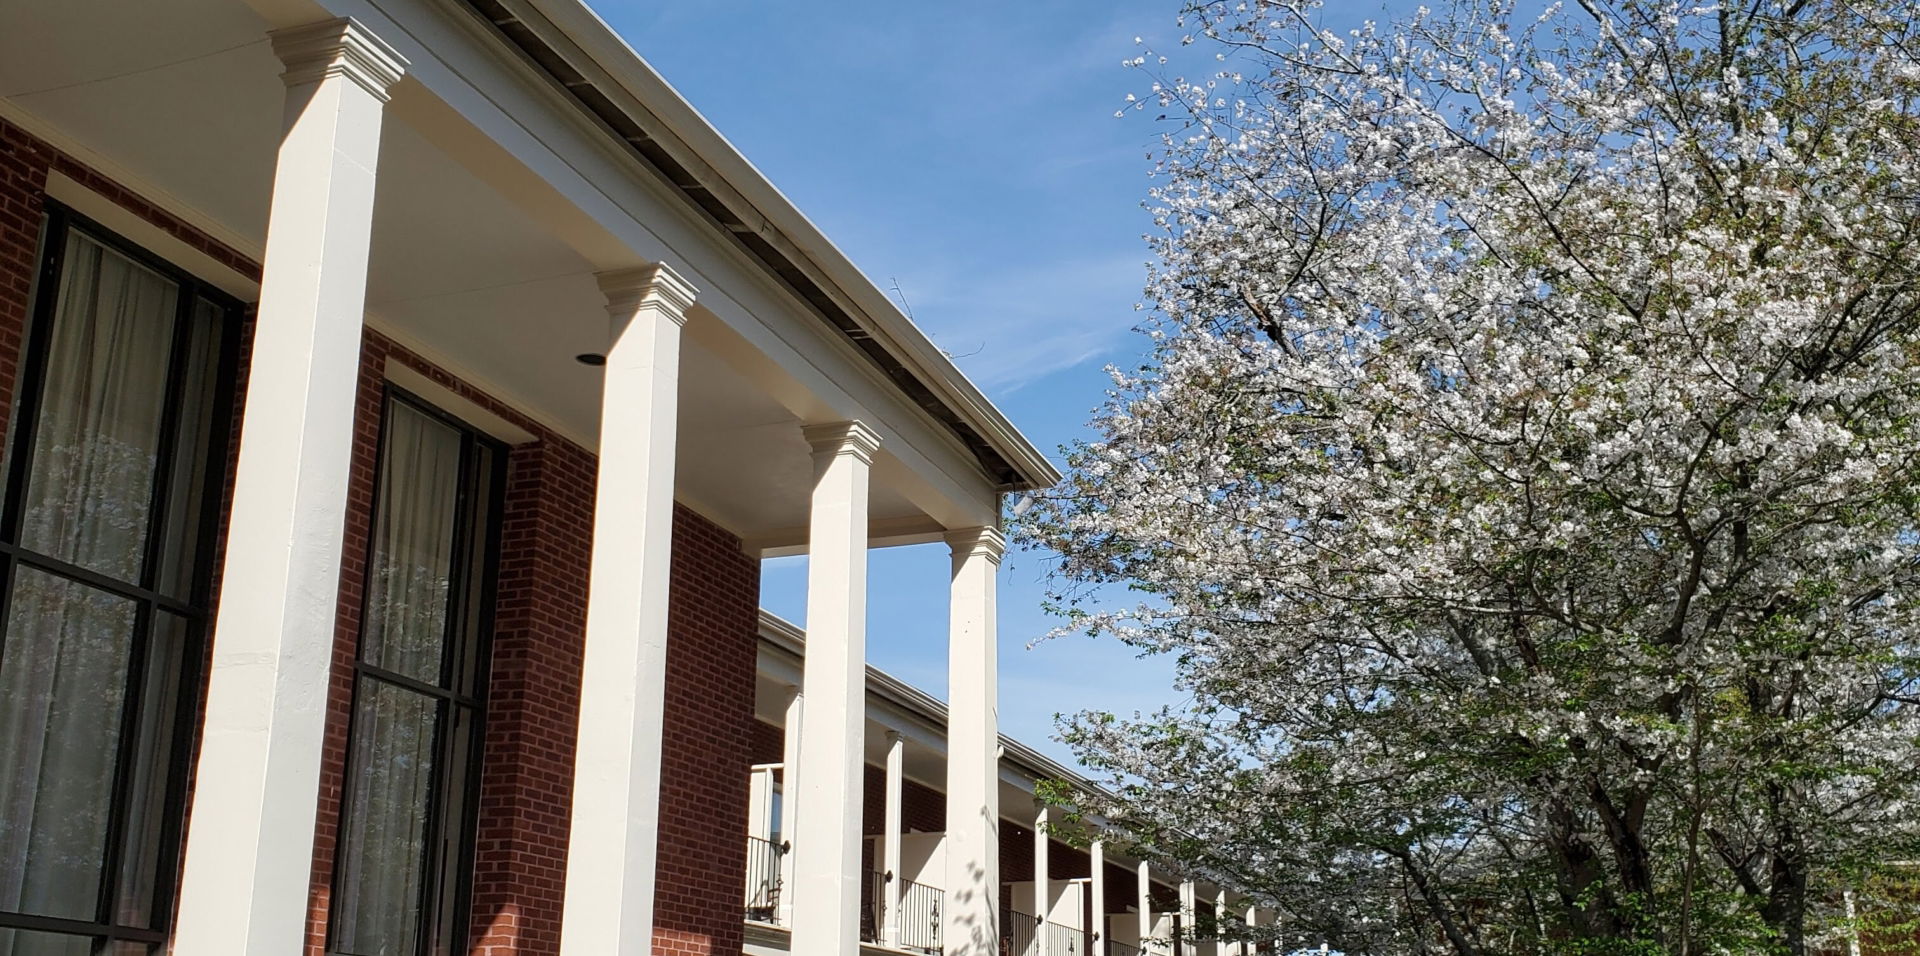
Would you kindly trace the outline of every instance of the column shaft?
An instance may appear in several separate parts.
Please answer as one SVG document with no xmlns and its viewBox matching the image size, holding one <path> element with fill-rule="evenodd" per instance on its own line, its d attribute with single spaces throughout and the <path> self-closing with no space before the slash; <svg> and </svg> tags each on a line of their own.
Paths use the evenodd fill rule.
<svg viewBox="0 0 1920 956">
<path fill-rule="evenodd" d="M 604 956 L 651 953 L 652 943 L 672 533 L 679 359 L 682 326 L 696 290 L 668 267 L 659 265 L 600 275 L 611 323 L 604 382 L 589 589 L 568 862 L 560 947 L 565 956 Z"/>
<path fill-rule="evenodd" d="M 997 956 L 1000 952 L 999 901 L 1001 881 L 998 828 L 1000 815 L 997 710 L 997 572 L 1005 541 L 995 527 L 954 530 L 946 536 L 951 552 L 948 694 L 949 698 L 943 935 L 944 956 Z"/>
<path fill-rule="evenodd" d="M 807 620 L 803 686 L 807 701 L 806 732 L 801 739 L 800 803 L 797 821 L 792 947 L 793 956 L 845 956 L 858 952 L 859 936 L 861 806 L 863 797 L 868 510 L 870 467 L 879 437 L 857 421 L 807 427 L 806 435 L 814 450 L 815 478 L 810 515 Z"/>
<path fill-rule="evenodd" d="M 1196 918 L 1198 910 L 1196 886 L 1190 881 L 1182 881 L 1179 885 L 1180 926 L 1174 940 L 1175 952 L 1179 954 L 1195 953 L 1196 945 L 1192 938 L 1196 929 Z"/>
<path fill-rule="evenodd" d="M 1048 929 L 1051 894 L 1049 851 L 1050 842 L 1046 829 L 1049 816 L 1047 807 L 1043 804 L 1037 807 L 1034 823 L 1034 844 L 1033 915 L 1037 922 L 1035 937 L 1035 956 L 1049 956 L 1051 948 Z"/>
<path fill-rule="evenodd" d="M 304 942 L 342 548 L 379 142 L 386 89 L 401 76 L 406 61 L 357 23 L 343 19 L 275 32 L 272 45 L 287 67 L 284 122 L 271 199 L 264 266 L 208 686 L 208 696 L 173 949 L 179 953 L 298 953 Z"/>
<path fill-rule="evenodd" d="M 898 733 L 888 732 L 889 744 L 885 769 L 885 798 L 883 832 L 884 845 L 882 867 L 886 875 L 884 884 L 882 941 L 889 946 L 899 948 L 901 923 L 900 908 L 902 894 L 901 847 L 903 828 L 904 741 Z"/>
<path fill-rule="evenodd" d="M 799 799 L 798 768 L 804 701 L 800 688 L 793 687 L 785 712 L 783 732 L 783 755 L 780 822 L 781 840 L 785 846 L 780 861 L 781 892 L 779 898 L 777 919 L 782 926 L 792 926 L 792 889 L 795 885 L 793 866 L 795 856 L 793 845 Z"/>
<path fill-rule="evenodd" d="M 773 813 L 773 801 L 775 765 L 754 766 L 750 772 L 748 835 L 760 839 L 770 839 L 775 825 Z"/>
<path fill-rule="evenodd" d="M 1216 940 L 1213 949 L 1216 956 L 1227 956 L 1232 950 L 1232 945 L 1218 938 L 1224 932 L 1228 924 L 1228 896 L 1226 890 L 1220 889 L 1217 894 L 1214 910 L 1214 920 Z"/>
<path fill-rule="evenodd" d="M 1090 904 L 1092 943 L 1090 950 L 1091 956 L 1102 956 L 1107 952 L 1106 869 L 1103 841 L 1093 840 L 1090 849 L 1091 866 L 1089 891 L 1092 897 Z"/>
<path fill-rule="evenodd" d="M 1148 947 L 1148 941 L 1152 939 L 1155 927 L 1152 909 L 1151 890 L 1151 875 L 1149 863 L 1140 862 L 1137 869 L 1138 914 L 1140 947 L 1144 952 Z"/>
</svg>

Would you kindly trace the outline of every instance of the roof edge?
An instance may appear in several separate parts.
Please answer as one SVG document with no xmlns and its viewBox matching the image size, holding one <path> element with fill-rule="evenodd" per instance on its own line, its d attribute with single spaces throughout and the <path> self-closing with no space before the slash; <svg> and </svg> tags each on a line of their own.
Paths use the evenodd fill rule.
<svg viewBox="0 0 1920 956">
<path fill-rule="evenodd" d="M 583 0 L 457 0 L 536 68 L 549 76 L 558 91 L 600 122 L 620 145 L 659 172 L 661 178 L 821 314 L 822 319 L 863 353 L 915 404 L 946 427 L 972 452 L 1000 491 L 1019 491 L 1050 487 L 1061 479 L 1060 472 L 907 316 L 792 203 Z M 574 49 L 555 48 L 561 38 Z"/>
<path fill-rule="evenodd" d="M 944 727 L 948 714 L 947 703 L 873 665 L 867 664 L 867 691 L 900 708 L 935 725 Z M 1049 779 L 1062 781 L 1092 793 L 1110 795 L 1105 789 L 1085 775 L 1001 732 L 998 737 L 1005 759 L 1014 767 L 1036 780 Z M 804 660 L 805 632 L 800 627 L 769 611 L 760 609 L 759 638 L 800 659 Z"/>
</svg>

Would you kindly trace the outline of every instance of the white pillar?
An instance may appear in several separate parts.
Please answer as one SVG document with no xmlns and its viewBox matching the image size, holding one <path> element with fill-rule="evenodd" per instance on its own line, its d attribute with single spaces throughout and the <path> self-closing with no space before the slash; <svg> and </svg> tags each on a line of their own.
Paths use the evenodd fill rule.
<svg viewBox="0 0 1920 956">
<path fill-rule="evenodd" d="M 604 373 L 590 575 L 561 944 L 564 956 L 650 954 L 652 941 L 672 535 L 680 338 L 696 290 L 669 267 L 657 265 L 599 275 L 610 319 L 610 341 Z"/>
<path fill-rule="evenodd" d="M 887 732 L 888 747 L 885 769 L 885 795 L 883 833 L 884 845 L 882 866 L 884 871 L 882 940 L 886 946 L 898 948 L 901 921 L 899 912 L 902 889 L 901 856 L 904 767 L 904 740 L 898 732 Z"/>
<path fill-rule="evenodd" d="M 1196 945 L 1191 939 L 1195 931 L 1195 926 L 1198 909 L 1196 887 L 1191 880 L 1183 880 L 1179 885 L 1180 923 L 1175 943 L 1175 951 L 1184 954 L 1193 954 L 1196 950 Z"/>
<path fill-rule="evenodd" d="M 355 21 L 341 19 L 273 32 L 272 47 L 286 67 L 284 121 L 271 194 L 263 273 L 211 664 L 204 730 L 187 842 L 174 951 L 216 953 L 298 952 L 305 945 L 308 897 L 342 550 L 380 130 L 387 91 L 402 76 L 406 61 Z"/>
<path fill-rule="evenodd" d="M 1250 931 L 1259 925 L 1259 910 L 1257 906 L 1250 904 L 1245 913 L 1245 922 Z M 1249 941 L 1241 944 L 1240 950 L 1243 956 L 1254 956 L 1258 949 L 1256 941 Z"/>
<path fill-rule="evenodd" d="M 1218 938 L 1227 928 L 1229 915 L 1228 892 L 1224 889 L 1220 889 L 1217 894 L 1214 906 L 1214 922 L 1216 938 L 1212 946 L 1212 952 L 1217 956 L 1228 956 L 1234 946 Z"/>
<path fill-rule="evenodd" d="M 1048 809 L 1045 804 L 1037 802 L 1033 829 L 1035 842 L 1034 847 L 1033 879 L 1034 911 L 1033 915 L 1037 922 L 1034 940 L 1036 956 L 1049 956 L 1051 947 L 1047 932 L 1051 894 L 1049 851 L 1049 839 L 1046 828 L 1049 816 Z"/>
<path fill-rule="evenodd" d="M 1137 874 L 1137 882 L 1139 930 L 1138 937 L 1141 942 L 1140 946 L 1143 951 L 1148 948 L 1148 941 L 1153 938 L 1154 928 L 1151 893 L 1152 886 L 1150 865 L 1145 861 L 1138 863 Z"/>
<path fill-rule="evenodd" d="M 754 765 L 750 770 L 748 836 L 764 840 L 770 839 L 774 827 L 773 808 L 774 776 L 780 764 Z"/>
<path fill-rule="evenodd" d="M 807 626 L 803 670 L 807 731 L 801 738 L 801 802 L 797 819 L 794 900 L 791 945 L 793 956 L 847 956 L 859 950 L 861 806 L 863 798 L 868 515 L 869 471 L 880 437 L 858 421 L 806 427 L 805 434 L 813 449 L 815 476 L 810 515 Z"/>
<path fill-rule="evenodd" d="M 785 713 L 783 732 L 783 756 L 780 831 L 785 848 L 780 861 L 781 892 L 779 898 L 777 918 L 781 926 L 792 926 L 792 888 L 795 884 L 793 867 L 795 856 L 793 845 L 799 799 L 798 763 L 804 707 L 804 698 L 799 687 L 793 687 L 791 691 Z"/>
<path fill-rule="evenodd" d="M 1090 846 L 1091 869 L 1089 891 L 1092 897 L 1090 902 L 1092 945 L 1089 956 L 1102 956 L 1107 950 L 1106 944 L 1107 932 L 1105 856 L 1103 841 L 1095 839 Z"/>
<path fill-rule="evenodd" d="M 997 528 L 979 527 L 948 532 L 946 539 L 951 551 L 946 828 L 943 844 L 945 859 L 944 956 L 1000 956 L 999 899 L 1001 882 L 998 825 L 1000 820 L 997 711 L 997 573 L 1005 542 Z"/>
</svg>

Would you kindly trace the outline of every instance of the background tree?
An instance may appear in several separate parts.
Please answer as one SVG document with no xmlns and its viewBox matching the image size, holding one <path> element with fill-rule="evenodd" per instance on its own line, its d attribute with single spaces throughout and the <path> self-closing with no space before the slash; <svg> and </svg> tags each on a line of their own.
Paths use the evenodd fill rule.
<svg viewBox="0 0 1920 956">
<path fill-rule="evenodd" d="M 1184 20 L 1224 63 L 1211 80 L 1160 79 L 1146 103 L 1184 122 L 1158 160 L 1151 362 L 1117 381 L 1066 481 L 1029 514 L 1024 535 L 1055 550 L 1069 624 L 1174 655 L 1191 706 L 1135 720 L 1083 713 L 1065 731 L 1084 761 L 1111 773 L 1120 800 L 1101 807 L 1145 853 L 1228 876 L 1287 910 L 1290 931 L 1354 953 L 1809 953 L 1844 933 L 1843 890 L 1872 918 L 1902 919 L 1900 894 L 1872 898 L 1898 862 L 1920 859 L 1920 652 L 1915 635 L 1920 526 L 1920 213 L 1919 8 L 1901 0 L 1587 0 L 1522 19 L 1508 2 L 1482 2 L 1335 35 L 1306 0 L 1191 5 Z M 1096 612 L 1106 584 L 1145 592 L 1139 608 Z"/>
</svg>

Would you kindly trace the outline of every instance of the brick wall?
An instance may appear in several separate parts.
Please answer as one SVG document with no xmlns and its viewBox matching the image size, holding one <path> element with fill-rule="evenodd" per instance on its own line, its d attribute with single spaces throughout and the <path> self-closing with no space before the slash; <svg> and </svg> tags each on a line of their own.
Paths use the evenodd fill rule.
<svg viewBox="0 0 1920 956">
<path fill-rule="evenodd" d="M 323 954 L 349 727 L 352 681 L 374 480 L 384 367 L 395 359 L 536 436 L 509 452 L 470 927 L 474 956 L 529 956 L 558 952 L 589 569 L 596 462 L 593 455 L 369 329 L 363 348 L 346 542 L 310 907 L 309 956 Z M 738 954 L 741 947 L 748 772 L 758 628 L 758 562 L 741 552 L 739 540 L 688 509 L 675 506 L 656 925 L 656 951 L 698 956 Z"/>
<path fill-rule="evenodd" d="M 758 561 L 743 554 L 738 540 L 685 508 L 676 508 L 667 663 L 667 720 L 662 772 L 660 852 L 655 921 L 655 952 L 699 956 L 741 953 L 743 927 L 748 787 L 758 636 Z"/>
<path fill-rule="evenodd" d="M 537 436 L 510 452 L 475 873 L 472 953 L 497 956 L 556 953 L 562 897 L 593 496 L 594 456 L 370 330 L 362 354 L 337 630 L 309 904 L 309 953 L 322 952 L 346 758 L 345 741 L 372 501 L 383 369 L 392 357 Z M 754 731 L 752 712 L 757 636 L 758 562 L 740 553 L 738 541 L 691 511 L 676 509 L 659 887 L 656 941 L 662 951 L 704 956 L 740 953 L 747 774 Z M 0 119 L 0 427 L 5 424 L 14 394 L 21 344 L 33 299 L 48 172 L 56 169 L 215 260 L 257 280 L 257 264 Z M 244 393 L 250 321 L 242 331 L 239 395 Z"/>
<path fill-rule="evenodd" d="M 750 765 L 784 763 L 784 729 L 755 719 L 749 733 L 750 742 L 749 747 Z"/>
<path fill-rule="evenodd" d="M 558 942 L 571 797 L 565 783 L 571 776 L 588 574 L 594 464 L 589 454 L 565 442 L 545 441 L 513 449 L 509 458 L 486 745 L 487 772 L 483 773 L 472 920 L 474 952 L 488 955 L 555 951 Z"/>
<path fill-rule="evenodd" d="M 902 827 L 909 832 L 945 832 L 945 795 L 910 779 L 904 779 L 902 789 Z M 865 769 L 863 784 L 864 793 L 862 822 L 864 835 L 873 836 L 883 833 L 885 806 L 885 768 L 868 764 Z"/>
<path fill-rule="evenodd" d="M 51 151 L 13 126 L 0 119 L 0 423 L 9 420 L 11 403 L 15 394 L 20 348 L 30 309 L 43 217 L 42 197 Z"/>
</svg>

